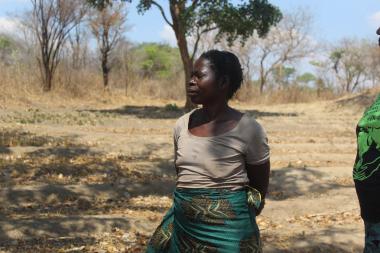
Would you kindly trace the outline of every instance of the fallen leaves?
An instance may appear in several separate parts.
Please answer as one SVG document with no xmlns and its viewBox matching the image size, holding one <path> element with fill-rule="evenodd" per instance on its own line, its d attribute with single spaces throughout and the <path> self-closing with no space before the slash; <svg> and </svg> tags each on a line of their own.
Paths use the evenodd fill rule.
<svg viewBox="0 0 380 253">
<path fill-rule="evenodd" d="M 307 226 L 317 226 L 319 227 L 324 226 L 341 225 L 346 224 L 350 224 L 354 222 L 361 222 L 360 214 L 358 209 L 354 210 L 337 212 L 322 213 L 316 214 L 308 214 L 287 219 L 287 223 L 288 222 L 292 224 L 296 223 L 301 224 Z"/>
</svg>

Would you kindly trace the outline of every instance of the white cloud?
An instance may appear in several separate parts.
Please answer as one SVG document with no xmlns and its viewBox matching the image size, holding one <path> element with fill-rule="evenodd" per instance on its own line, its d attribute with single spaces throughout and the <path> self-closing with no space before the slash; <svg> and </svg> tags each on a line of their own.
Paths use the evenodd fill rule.
<svg viewBox="0 0 380 253">
<path fill-rule="evenodd" d="M 1 33 L 10 34 L 16 34 L 18 30 L 19 26 L 19 22 L 17 19 L 5 17 L 0 17 L 0 35 Z"/>
<path fill-rule="evenodd" d="M 369 21 L 371 25 L 371 26 L 375 27 L 379 27 L 380 25 L 380 11 L 377 11 L 377 12 L 373 14 L 369 17 Z"/>
<path fill-rule="evenodd" d="M 171 27 L 167 24 L 165 24 L 162 31 L 160 32 L 160 36 L 165 42 L 174 47 L 175 46 L 177 46 L 177 43 L 176 38 L 174 32 Z"/>
</svg>

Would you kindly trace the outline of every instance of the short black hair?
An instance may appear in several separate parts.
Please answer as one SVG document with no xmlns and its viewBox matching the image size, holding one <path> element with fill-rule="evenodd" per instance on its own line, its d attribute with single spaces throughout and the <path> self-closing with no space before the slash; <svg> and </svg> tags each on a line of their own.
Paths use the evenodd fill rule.
<svg viewBox="0 0 380 253">
<path fill-rule="evenodd" d="M 237 56 L 229 51 L 210 50 L 203 53 L 199 58 L 207 59 L 210 63 L 211 67 L 214 71 L 216 75 L 217 79 L 218 79 L 224 76 L 227 76 L 230 82 L 227 98 L 229 101 L 232 97 L 241 86 L 243 79 L 243 74 L 242 70 L 241 65 Z"/>
</svg>

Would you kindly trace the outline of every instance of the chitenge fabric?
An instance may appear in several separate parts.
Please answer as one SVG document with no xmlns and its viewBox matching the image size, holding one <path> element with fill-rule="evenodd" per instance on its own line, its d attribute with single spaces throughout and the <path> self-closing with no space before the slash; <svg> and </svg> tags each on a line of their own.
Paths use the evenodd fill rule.
<svg viewBox="0 0 380 253">
<path fill-rule="evenodd" d="M 374 103 L 367 109 L 358 123 L 356 132 L 357 134 L 357 155 L 353 171 L 353 177 L 361 209 L 361 216 L 365 221 L 375 223 L 380 222 L 380 197 L 379 199 L 380 191 L 380 96 L 378 96 Z"/>
<path fill-rule="evenodd" d="M 164 218 L 162 222 L 156 230 L 148 243 L 147 253 L 154 253 L 213 252 L 228 253 L 241 252 L 262 253 L 259 230 L 256 221 L 255 208 L 247 203 L 247 191 L 244 189 L 239 190 L 215 189 L 200 189 L 178 188 L 174 191 L 174 198 L 173 205 Z"/>
<path fill-rule="evenodd" d="M 380 253 L 380 223 L 377 223 L 365 222 L 365 246 L 364 253 Z"/>
</svg>

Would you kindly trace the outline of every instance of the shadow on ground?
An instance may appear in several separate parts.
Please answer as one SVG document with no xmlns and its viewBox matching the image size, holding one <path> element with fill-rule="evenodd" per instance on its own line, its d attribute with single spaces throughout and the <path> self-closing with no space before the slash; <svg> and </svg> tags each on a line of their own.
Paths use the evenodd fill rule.
<svg viewBox="0 0 380 253">
<path fill-rule="evenodd" d="M 47 145 L 53 146 L 62 145 L 68 145 L 74 141 L 75 136 L 70 136 L 54 137 L 46 135 L 37 135 L 30 132 L 23 131 L 19 129 L 0 129 L 0 148 L 6 148 L 18 146 L 26 146 L 41 147 Z"/>
<path fill-rule="evenodd" d="M 90 234 L 99 236 L 106 231 L 110 231 L 115 228 L 126 230 L 130 229 L 129 220 L 123 217 L 113 217 L 102 215 L 104 216 L 74 216 L 68 217 L 68 216 L 56 218 L 32 218 L 0 219 L 0 246 L 6 246 L 14 240 L 22 239 L 23 240 L 41 237 L 57 238 L 64 237 L 88 237 Z"/>
<path fill-rule="evenodd" d="M 268 199 L 277 200 L 282 200 L 290 198 L 298 197 L 307 194 L 321 194 L 329 191 L 330 190 L 342 188 L 353 188 L 349 185 L 344 185 L 338 184 L 331 182 L 321 181 L 322 177 L 329 175 L 327 173 L 314 170 L 310 168 L 301 168 L 287 167 L 276 170 L 271 170 L 269 189 L 268 195 Z"/>
<path fill-rule="evenodd" d="M 9 148 L 2 146 L 0 146 L 0 154 L 10 154 L 11 152 Z"/>
<path fill-rule="evenodd" d="M 144 119 L 174 119 L 179 117 L 186 113 L 184 109 L 176 108 L 178 107 L 165 106 L 161 107 L 157 106 L 122 106 L 124 107 L 114 109 L 104 110 L 88 110 L 91 112 L 109 113 L 113 113 L 123 115 L 129 115 Z M 299 114 L 290 112 L 291 113 L 269 112 L 254 110 L 244 110 L 242 111 L 256 118 L 265 117 L 278 117 L 282 116 L 287 117 L 295 117 Z"/>
<path fill-rule="evenodd" d="M 362 252 L 364 246 L 356 244 L 351 240 L 347 239 L 343 241 L 343 238 L 352 238 L 352 234 L 357 234 L 358 230 L 343 228 L 329 227 L 322 230 L 317 230 L 312 234 L 306 234 L 301 231 L 297 234 L 291 235 L 285 235 L 281 236 L 272 234 L 263 233 L 262 238 L 264 246 L 264 251 L 267 253 L 345 253 Z"/>
<path fill-rule="evenodd" d="M 157 106 L 129 106 L 127 105 L 120 108 L 105 110 L 87 110 L 91 112 L 104 113 L 112 113 L 122 115 L 128 115 L 133 116 L 144 119 L 173 119 L 178 118 L 183 115 L 185 111 L 181 109 L 176 107 L 166 106 L 161 107 Z"/>
<path fill-rule="evenodd" d="M 2 204 L 0 208 L 0 248 L 17 239 L 56 238 L 74 235 L 83 238 L 111 231 L 115 227 L 125 230 L 129 229 L 131 222 L 124 217 L 109 216 L 103 215 L 111 209 L 118 209 L 128 208 L 128 198 L 132 196 L 156 195 L 160 196 L 172 194 L 174 184 L 172 163 L 165 159 L 151 157 L 158 149 L 167 148 L 164 144 L 147 144 L 142 154 L 113 156 L 104 153 L 96 152 L 89 146 L 76 144 L 74 139 L 69 143 L 61 139 L 48 136 L 40 137 L 30 133 L 17 134 L 13 130 L 3 140 L 10 148 L 2 146 L 1 153 L 12 152 L 12 148 L 35 146 L 33 150 L 25 153 L 20 157 L 0 161 L 0 200 Z M 139 171 L 129 167 L 135 162 L 145 162 L 152 163 L 156 166 L 154 171 Z"/>
<path fill-rule="evenodd" d="M 253 118 L 271 117 L 296 117 L 300 115 L 297 113 L 292 112 L 288 113 L 273 112 L 269 112 L 254 110 L 244 110 L 243 112 L 247 113 L 249 115 L 255 117 Z"/>
<path fill-rule="evenodd" d="M 167 147 L 168 144 L 146 144 L 142 153 L 131 156 L 123 155 L 117 155 L 109 156 L 103 153 L 93 151 L 89 146 L 72 143 L 60 143 L 61 138 L 54 139 L 53 137 L 45 136 L 46 142 L 39 142 L 40 146 L 35 150 L 25 153 L 22 157 L 0 162 L 0 183 L 2 187 L 0 195 L 3 206 L 16 208 L 31 202 L 35 206 L 44 206 L 48 209 L 42 213 L 51 211 L 64 210 L 65 203 L 76 201 L 83 196 L 93 202 L 95 197 L 99 198 L 103 194 L 108 195 L 107 199 L 125 199 L 125 192 L 132 196 L 156 195 L 161 196 L 171 194 L 174 188 L 174 182 L 175 170 L 172 161 L 154 156 L 156 151 Z M 12 143 L 19 143 L 18 137 L 23 139 L 23 143 L 27 144 L 29 140 L 40 137 L 33 134 L 22 133 L 8 138 L 13 139 Z M 73 184 L 81 185 L 75 189 Z M 0 208 L 0 213 L 4 212 L 4 208 Z M 66 209 L 70 209 L 73 205 L 69 205 Z M 152 168 L 146 168 L 147 164 Z"/>
</svg>

